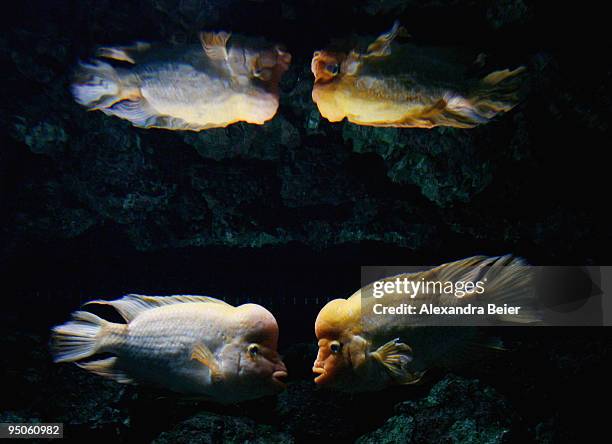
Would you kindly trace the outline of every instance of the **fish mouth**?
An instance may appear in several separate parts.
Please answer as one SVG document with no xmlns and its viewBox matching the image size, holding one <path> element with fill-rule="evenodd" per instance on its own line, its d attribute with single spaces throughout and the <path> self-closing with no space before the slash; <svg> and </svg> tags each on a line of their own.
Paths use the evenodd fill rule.
<svg viewBox="0 0 612 444">
<path fill-rule="evenodd" d="M 314 382 L 318 384 L 320 384 L 324 381 L 327 374 L 327 373 L 324 367 L 313 366 L 312 370 L 313 372 L 314 373 L 319 375 L 315 377 Z"/>
<path fill-rule="evenodd" d="M 275 384 L 276 384 L 282 388 L 286 388 L 286 384 L 283 380 L 287 378 L 288 374 L 286 371 L 280 370 L 278 371 L 274 371 L 272 375 L 272 378 Z"/>
</svg>

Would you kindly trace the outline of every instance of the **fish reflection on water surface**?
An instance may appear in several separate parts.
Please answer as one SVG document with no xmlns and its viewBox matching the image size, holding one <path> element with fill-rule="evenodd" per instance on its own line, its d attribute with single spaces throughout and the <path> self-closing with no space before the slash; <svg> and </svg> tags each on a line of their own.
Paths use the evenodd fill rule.
<svg viewBox="0 0 612 444">
<path fill-rule="evenodd" d="M 393 45 L 394 41 L 404 32 L 397 21 L 391 30 L 377 38 L 364 53 L 354 50 L 348 53 L 329 51 L 315 51 L 310 67 L 315 78 L 312 96 L 322 116 L 332 122 L 337 122 L 346 118 L 352 123 L 369 126 L 429 128 L 440 126 L 471 128 L 489 121 L 498 114 L 511 110 L 519 102 L 520 75 L 526 68 L 507 69 L 493 72 L 479 80 L 469 77 L 466 68 L 450 57 L 422 49 L 414 45 Z"/>
<path fill-rule="evenodd" d="M 196 131 L 225 126 L 242 121 L 260 125 L 271 119 L 277 111 L 279 100 L 278 83 L 289 66 L 292 57 L 278 45 L 272 46 L 258 39 L 237 36 L 224 32 L 202 32 L 200 36 L 201 44 L 170 47 L 141 42 L 125 47 L 101 47 L 97 53 L 98 59 L 91 63 L 82 63 L 78 69 L 71 89 L 76 101 L 90 110 L 99 110 L 107 114 L 128 120 L 137 127 Z M 114 60 L 116 67 L 100 59 Z"/>
</svg>

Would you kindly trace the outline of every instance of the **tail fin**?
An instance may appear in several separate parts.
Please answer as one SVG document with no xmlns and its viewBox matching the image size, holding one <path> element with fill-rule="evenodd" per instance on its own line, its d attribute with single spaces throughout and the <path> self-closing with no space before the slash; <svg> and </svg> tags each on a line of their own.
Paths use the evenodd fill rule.
<svg viewBox="0 0 612 444">
<path fill-rule="evenodd" d="M 512 70 L 507 69 L 493 72 L 482 79 L 480 83 L 474 90 L 472 94 L 471 100 L 477 113 L 487 119 L 490 119 L 499 113 L 508 111 L 518 104 L 519 100 L 519 91 L 522 81 L 521 74 L 526 71 L 526 67 L 522 66 Z"/>
<path fill-rule="evenodd" d="M 455 117 L 459 127 L 471 127 L 487 122 L 497 115 L 510 110 L 519 103 L 519 92 L 522 81 L 521 74 L 527 69 L 522 66 L 513 70 L 507 69 L 493 72 L 482 79 L 471 91 L 467 97 L 453 96 L 444 97 L 447 103 L 446 113 Z"/>
<path fill-rule="evenodd" d="M 77 103 L 87 107 L 92 110 L 108 107 L 120 100 L 120 80 L 116 70 L 110 64 L 99 61 L 96 61 L 92 64 L 81 63 L 71 87 L 72 93 Z"/>
<path fill-rule="evenodd" d="M 65 324 L 53 328 L 51 349 L 54 362 L 71 362 L 86 358 L 91 356 L 99 351 L 99 341 L 101 337 L 104 326 L 110 323 L 91 313 L 83 311 L 78 311 L 72 314 L 73 320 Z"/>
</svg>

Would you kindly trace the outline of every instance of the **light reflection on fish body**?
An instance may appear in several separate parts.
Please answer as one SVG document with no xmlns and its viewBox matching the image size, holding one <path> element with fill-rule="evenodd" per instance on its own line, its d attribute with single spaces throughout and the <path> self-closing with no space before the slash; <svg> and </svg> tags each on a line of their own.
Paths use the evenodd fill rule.
<svg viewBox="0 0 612 444">
<path fill-rule="evenodd" d="M 200 35 L 201 45 L 173 47 L 154 46 L 142 42 L 126 47 L 103 47 L 98 50 L 98 59 L 90 64 L 81 64 L 72 87 L 76 101 L 92 110 L 96 110 L 128 120 L 138 127 L 198 131 L 211 128 L 222 127 L 241 121 L 260 125 L 271 119 L 278 109 L 278 84 L 283 74 L 289 67 L 291 56 L 277 45 L 273 46 L 256 39 L 249 39 L 223 32 L 213 33 L 205 32 Z M 128 66 L 114 66 L 99 59 L 103 58 L 123 62 Z"/>
<path fill-rule="evenodd" d="M 122 383 L 132 383 L 153 386 L 193 397 L 226 404 L 252 399 L 276 393 L 284 389 L 285 366 L 277 352 L 278 328 L 275 318 L 267 309 L 255 304 L 246 304 L 236 307 L 216 299 L 199 296 L 156 297 L 129 295 L 114 301 L 93 301 L 88 304 L 112 305 L 122 316 L 128 324 L 109 322 L 89 312 L 81 311 L 73 313 L 73 321 L 53 328 L 52 347 L 55 362 L 75 362 L 84 369 Z M 113 356 L 95 360 L 98 353 Z"/>
</svg>

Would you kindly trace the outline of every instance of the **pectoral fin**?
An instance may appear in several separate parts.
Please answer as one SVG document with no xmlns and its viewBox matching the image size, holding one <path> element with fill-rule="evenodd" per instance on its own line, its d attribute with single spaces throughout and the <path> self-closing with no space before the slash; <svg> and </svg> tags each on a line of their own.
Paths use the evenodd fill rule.
<svg viewBox="0 0 612 444">
<path fill-rule="evenodd" d="M 399 21 L 395 21 L 391 30 L 379 36 L 373 43 L 368 46 L 367 51 L 367 55 L 372 56 L 385 56 L 390 55 L 391 51 L 390 47 L 392 42 L 399 36 L 409 36 L 405 28 L 399 25 Z"/>
<path fill-rule="evenodd" d="M 227 45 L 228 41 L 232 34 L 225 32 L 201 32 L 200 37 L 201 43 L 205 52 L 210 59 L 215 60 L 226 60 L 228 57 Z"/>
<path fill-rule="evenodd" d="M 208 367 L 211 373 L 211 379 L 220 379 L 221 375 L 220 367 L 214 355 L 209 348 L 202 344 L 197 344 L 194 348 L 191 355 L 191 359 L 195 360 Z"/>
<path fill-rule="evenodd" d="M 372 357 L 381 363 L 396 381 L 401 384 L 412 384 L 418 382 L 422 376 L 422 373 L 415 373 L 411 372 L 407 369 L 407 365 L 412 361 L 412 348 L 405 343 L 399 342 L 399 337 L 384 344 L 372 353 Z"/>
</svg>

